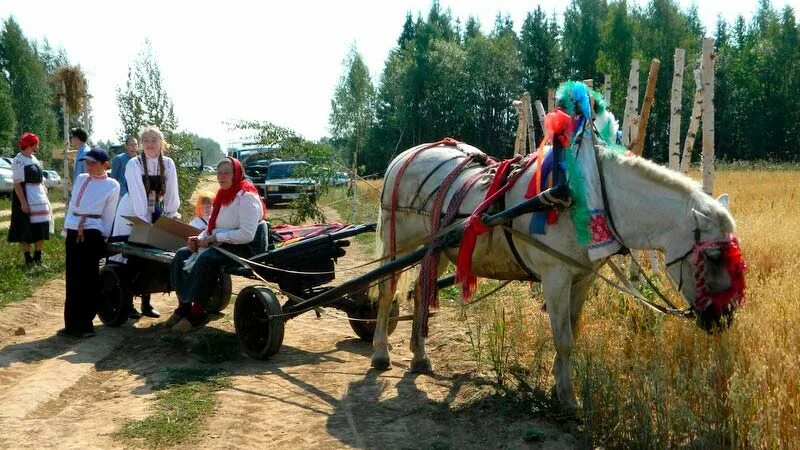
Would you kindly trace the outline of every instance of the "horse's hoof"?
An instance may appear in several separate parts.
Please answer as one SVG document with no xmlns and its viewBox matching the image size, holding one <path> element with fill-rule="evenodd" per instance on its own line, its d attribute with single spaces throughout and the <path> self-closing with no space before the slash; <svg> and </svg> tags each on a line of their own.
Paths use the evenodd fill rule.
<svg viewBox="0 0 800 450">
<path fill-rule="evenodd" d="M 433 368 L 431 363 L 429 359 L 425 358 L 426 359 L 414 360 L 412 362 L 409 371 L 413 373 L 419 373 L 428 374 L 433 373 Z"/>
<path fill-rule="evenodd" d="M 381 371 L 386 371 L 391 369 L 391 363 L 389 358 L 379 357 L 373 357 L 371 361 L 371 366 L 375 369 Z"/>
</svg>

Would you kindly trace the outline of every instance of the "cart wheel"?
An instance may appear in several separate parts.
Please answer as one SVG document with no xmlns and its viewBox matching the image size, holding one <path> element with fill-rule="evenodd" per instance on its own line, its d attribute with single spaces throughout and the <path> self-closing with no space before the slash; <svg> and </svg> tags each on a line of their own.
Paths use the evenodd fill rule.
<svg viewBox="0 0 800 450">
<path fill-rule="evenodd" d="M 102 267 L 99 272 L 100 282 L 100 289 L 98 309 L 98 315 L 103 324 L 110 327 L 117 327 L 123 324 L 127 321 L 130 308 L 132 304 L 132 295 L 127 285 L 126 269 L 123 265 L 107 264 Z"/>
<path fill-rule="evenodd" d="M 350 319 L 361 319 L 349 321 L 351 327 L 358 337 L 362 340 L 369 343 L 373 342 L 376 325 L 375 321 L 367 322 L 361 320 L 373 320 L 377 319 L 378 307 L 377 303 L 368 300 L 361 302 L 360 306 L 355 311 L 347 313 Z M 396 301 L 392 303 L 389 315 L 390 318 L 389 323 L 388 334 L 391 335 L 397 326 L 399 313 L 399 306 Z"/>
<path fill-rule="evenodd" d="M 278 352 L 282 344 L 284 333 L 284 317 L 272 317 L 283 313 L 280 304 L 274 293 L 268 288 L 264 286 L 249 286 L 240 291 L 236 299 L 234 307 L 234 322 L 236 333 L 242 349 L 249 356 L 258 359 L 266 359 Z"/>
<path fill-rule="evenodd" d="M 211 313 L 218 313 L 224 310 L 229 305 L 232 291 L 231 275 L 220 271 L 214 290 L 207 306 L 207 311 Z"/>
</svg>

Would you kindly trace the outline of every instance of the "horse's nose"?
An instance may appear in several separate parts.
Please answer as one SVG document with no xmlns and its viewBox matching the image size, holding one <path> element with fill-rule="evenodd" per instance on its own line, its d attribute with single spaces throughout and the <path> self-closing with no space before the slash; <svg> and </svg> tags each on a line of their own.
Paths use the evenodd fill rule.
<svg viewBox="0 0 800 450">
<path fill-rule="evenodd" d="M 701 313 L 697 315 L 697 325 L 710 334 L 713 334 L 724 331 L 731 326 L 734 318 L 734 310 L 732 305 L 727 305 L 720 310 L 713 305 L 711 305 Z"/>
</svg>

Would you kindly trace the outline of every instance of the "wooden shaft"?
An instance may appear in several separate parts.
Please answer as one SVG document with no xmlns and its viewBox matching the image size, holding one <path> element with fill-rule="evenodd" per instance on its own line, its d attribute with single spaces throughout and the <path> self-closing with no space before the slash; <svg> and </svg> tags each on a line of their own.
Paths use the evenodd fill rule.
<svg viewBox="0 0 800 450">
<path fill-rule="evenodd" d="M 632 147 L 631 151 L 637 155 L 641 156 L 643 151 L 644 143 L 649 115 L 654 99 L 654 92 L 657 79 L 657 75 L 660 65 L 660 60 L 656 58 L 652 58 L 651 64 L 641 115 L 638 128 L 638 135 L 635 142 Z"/>
<path fill-rule="evenodd" d="M 535 109 L 536 109 L 541 129 L 544 134 L 545 122 L 545 116 L 546 114 L 543 105 L 541 101 L 537 99 L 534 103 Z"/>
</svg>

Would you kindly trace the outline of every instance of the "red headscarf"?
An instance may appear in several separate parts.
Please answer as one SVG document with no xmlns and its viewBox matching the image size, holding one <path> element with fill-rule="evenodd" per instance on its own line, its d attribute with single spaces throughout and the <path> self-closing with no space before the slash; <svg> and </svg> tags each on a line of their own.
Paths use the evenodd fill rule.
<svg viewBox="0 0 800 450">
<path fill-rule="evenodd" d="M 39 138 L 36 134 L 29 132 L 25 132 L 21 137 L 18 142 L 19 148 L 22 150 L 39 144 Z"/>
<path fill-rule="evenodd" d="M 256 187 L 250 182 L 245 179 L 243 167 L 237 159 L 231 157 L 227 157 L 234 167 L 232 184 L 229 188 L 225 189 L 220 188 L 215 196 L 213 204 L 213 209 L 206 232 L 209 236 L 216 226 L 216 220 L 221 208 L 228 205 L 233 201 L 240 190 L 253 193 L 260 198 L 260 195 Z M 262 219 L 265 219 L 267 210 L 262 199 Z"/>
</svg>

